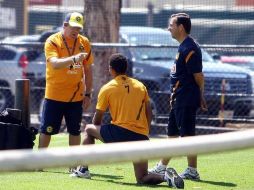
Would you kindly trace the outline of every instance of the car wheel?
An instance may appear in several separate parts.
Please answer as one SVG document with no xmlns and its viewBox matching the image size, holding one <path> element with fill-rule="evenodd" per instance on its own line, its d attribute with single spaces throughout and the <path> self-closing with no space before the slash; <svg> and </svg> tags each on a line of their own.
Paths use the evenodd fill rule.
<svg viewBox="0 0 254 190">
<path fill-rule="evenodd" d="M 0 90 L 0 111 L 2 111 L 7 107 L 13 107 L 13 96 L 12 96 L 10 91 L 8 90 Z"/>
</svg>

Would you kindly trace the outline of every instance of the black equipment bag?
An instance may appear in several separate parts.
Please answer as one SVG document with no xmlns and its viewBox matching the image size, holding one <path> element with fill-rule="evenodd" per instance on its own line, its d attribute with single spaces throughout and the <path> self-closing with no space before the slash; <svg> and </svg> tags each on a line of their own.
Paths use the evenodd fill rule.
<svg viewBox="0 0 254 190">
<path fill-rule="evenodd" d="M 13 109 L 7 109 L 0 113 L 0 150 L 17 149 L 26 149 L 33 148 L 34 144 L 33 140 L 34 141 L 38 132 L 38 130 L 32 127 L 26 128 L 28 127 L 23 126 L 21 120 L 21 110 Z"/>
</svg>

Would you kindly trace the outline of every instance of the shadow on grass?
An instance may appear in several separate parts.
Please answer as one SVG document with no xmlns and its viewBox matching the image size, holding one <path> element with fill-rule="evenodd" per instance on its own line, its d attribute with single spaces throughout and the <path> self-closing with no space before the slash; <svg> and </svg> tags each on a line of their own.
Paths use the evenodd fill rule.
<svg viewBox="0 0 254 190">
<path fill-rule="evenodd" d="M 94 181 L 99 181 L 112 183 L 120 185 L 132 186 L 141 187 L 149 187 L 156 188 L 167 187 L 169 186 L 165 183 L 164 183 L 157 185 L 150 185 L 144 184 L 132 183 L 117 181 L 118 180 L 124 179 L 124 176 L 111 175 L 103 174 L 91 173 L 92 178 L 90 179 Z M 67 171 L 58 171 L 45 170 L 41 171 L 36 171 L 39 172 L 52 173 L 67 174 L 71 174 Z M 94 177 L 97 178 L 106 178 L 104 179 L 94 179 Z"/>
<path fill-rule="evenodd" d="M 125 178 L 123 176 L 111 175 L 101 174 L 91 173 L 92 178 L 95 177 L 107 178 L 112 179 L 119 180 L 117 179 L 121 179 Z M 41 171 L 36 171 L 39 172 L 53 173 L 66 174 L 70 174 L 70 172 L 66 171 L 54 171 L 48 170 L 45 170 Z"/>
<path fill-rule="evenodd" d="M 118 179 L 122 179 L 125 177 L 121 176 L 113 175 L 109 175 L 101 174 L 91 173 L 92 179 L 94 178 L 92 177 L 97 177 L 106 178 L 118 180 Z"/>
<path fill-rule="evenodd" d="M 59 171 L 45 170 L 45 169 L 41 171 L 33 171 L 36 172 L 46 173 L 50 173 L 63 174 L 71 174 L 67 171 L 69 170 L 63 171 Z"/>
<path fill-rule="evenodd" d="M 198 180 L 200 181 L 195 181 L 199 183 L 204 183 L 214 185 L 220 186 L 231 187 L 236 187 L 237 185 L 233 183 L 227 182 L 212 181 L 204 180 Z"/>
<path fill-rule="evenodd" d="M 111 179 L 104 179 L 106 180 L 100 179 L 93 179 L 93 178 L 90 180 L 99 181 L 105 182 L 112 183 L 119 185 L 131 186 L 142 187 L 146 186 L 144 187 L 160 188 L 166 186 L 164 187 L 168 187 L 165 182 L 165 185 L 150 185 L 142 184 L 134 183 L 124 182 L 118 181 Z M 102 177 L 105 175 L 100 176 L 99 174 L 98 177 Z M 118 179 L 123 179 L 122 175 L 121 178 Z M 95 176 L 94 173 L 93 176 Z"/>
</svg>

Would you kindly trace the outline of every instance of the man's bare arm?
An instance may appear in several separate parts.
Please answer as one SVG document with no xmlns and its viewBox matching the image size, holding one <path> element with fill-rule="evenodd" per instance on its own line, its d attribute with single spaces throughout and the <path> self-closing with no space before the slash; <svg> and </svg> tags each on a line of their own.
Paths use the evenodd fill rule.
<svg viewBox="0 0 254 190">
<path fill-rule="evenodd" d="M 50 64 L 51 64 L 54 69 L 59 69 L 68 67 L 76 62 L 76 63 L 81 62 L 86 58 L 87 54 L 88 53 L 80 53 L 76 55 L 74 55 L 66 58 L 62 58 L 52 57 L 48 59 L 50 60 L 48 60 Z"/>
<path fill-rule="evenodd" d="M 93 121 L 92 121 L 94 125 L 101 125 L 102 120 L 104 112 L 104 111 L 96 109 L 96 111 L 93 118 Z"/>
<path fill-rule="evenodd" d="M 207 107 L 206 102 L 204 96 L 204 75 L 201 71 L 200 73 L 195 73 L 193 74 L 194 76 L 195 81 L 199 87 L 200 91 L 201 101 L 200 99 L 201 103 L 201 108 L 203 111 L 207 111 Z"/>
</svg>

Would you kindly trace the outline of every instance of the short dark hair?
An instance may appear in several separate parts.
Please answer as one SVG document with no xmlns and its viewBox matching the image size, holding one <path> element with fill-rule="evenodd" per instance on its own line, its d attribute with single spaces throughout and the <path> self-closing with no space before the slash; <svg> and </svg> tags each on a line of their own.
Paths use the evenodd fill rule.
<svg viewBox="0 0 254 190">
<path fill-rule="evenodd" d="M 128 63 L 127 58 L 123 55 L 119 53 L 114 53 L 116 54 L 112 54 L 109 60 L 109 64 L 113 70 L 115 70 L 116 73 L 121 74 L 125 74 L 127 70 L 127 65 Z"/>
<path fill-rule="evenodd" d="M 182 24 L 187 34 L 190 34 L 191 28 L 191 20 L 189 15 L 185 13 L 178 13 L 176 14 L 172 14 L 171 17 L 172 18 L 176 17 L 177 18 L 176 23 L 178 25 Z"/>
</svg>

